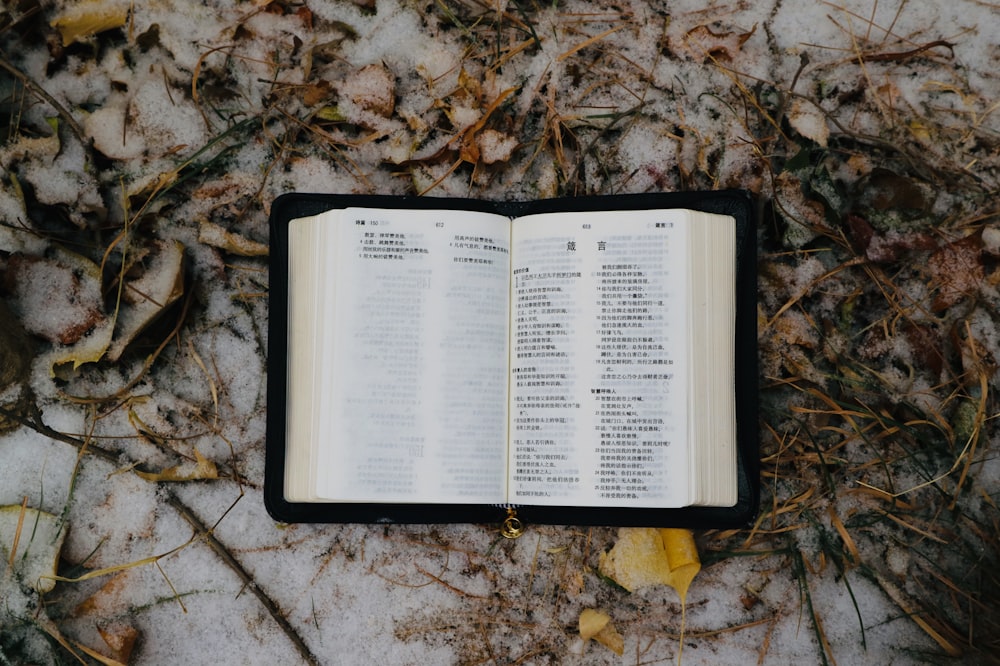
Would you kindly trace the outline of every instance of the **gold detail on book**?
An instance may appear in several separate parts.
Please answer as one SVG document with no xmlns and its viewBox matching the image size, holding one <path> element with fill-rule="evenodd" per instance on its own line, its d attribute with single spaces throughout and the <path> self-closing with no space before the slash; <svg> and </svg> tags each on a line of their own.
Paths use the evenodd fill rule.
<svg viewBox="0 0 1000 666">
<path fill-rule="evenodd" d="M 508 508 L 506 517 L 502 523 L 500 533 L 504 538 L 515 539 L 521 536 L 524 531 L 524 526 L 522 522 L 516 515 L 516 511 L 512 508 Z"/>
</svg>

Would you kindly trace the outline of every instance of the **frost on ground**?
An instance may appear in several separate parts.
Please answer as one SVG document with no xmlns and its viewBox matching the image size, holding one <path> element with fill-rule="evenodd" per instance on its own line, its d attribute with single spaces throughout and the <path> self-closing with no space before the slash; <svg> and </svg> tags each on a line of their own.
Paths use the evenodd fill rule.
<svg viewBox="0 0 1000 666">
<path fill-rule="evenodd" d="M 267 517 L 262 502 L 267 322 L 266 220 L 270 201 L 285 191 L 405 193 L 516 199 L 694 188 L 745 187 L 759 199 L 762 512 L 752 530 L 697 534 L 704 567 L 688 591 L 685 663 L 990 663 L 1000 658 L 998 552 L 1000 297 L 998 50 L 991 33 L 999 8 L 981 0 L 949 2 L 518 2 L 364 0 L 233 3 L 21 0 L 0 8 L 0 502 L 3 519 L 16 515 L 17 552 L 5 522 L 0 543 L 0 663 L 63 663 L 71 652 L 87 663 L 668 663 L 679 655 L 680 606 L 672 589 L 653 586 L 628 594 L 596 574 L 599 557 L 617 540 L 615 529 L 534 526 L 516 542 L 499 539 L 494 525 L 280 526 Z M 624 640 L 623 658 L 576 632 L 584 608 L 604 611 Z M 60 541 L 28 526 L 39 510 L 55 516 Z M 56 577 L 37 571 L 43 553 L 59 556 Z"/>
</svg>

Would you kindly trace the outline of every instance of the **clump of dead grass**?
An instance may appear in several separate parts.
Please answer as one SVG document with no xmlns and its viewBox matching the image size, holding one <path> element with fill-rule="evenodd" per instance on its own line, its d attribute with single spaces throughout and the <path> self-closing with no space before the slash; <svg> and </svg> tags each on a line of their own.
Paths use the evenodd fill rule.
<svg viewBox="0 0 1000 666">
<path fill-rule="evenodd" d="M 770 204 L 764 208 L 764 251 L 761 264 L 762 448 L 763 512 L 750 532 L 720 540 L 753 551 L 785 550 L 808 601 L 809 577 L 832 567 L 848 587 L 852 570 L 874 582 L 947 656 L 993 661 L 1000 658 L 995 636 L 1000 624 L 997 535 L 1000 521 L 993 484 L 1000 409 L 996 325 L 998 272 L 996 251 L 981 240 L 998 223 L 993 172 L 998 137 L 981 123 L 994 109 L 986 99 L 960 84 L 929 80 L 923 90 L 956 94 L 963 100 L 958 112 L 902 104 L 894 78 L 916 59 L 948 59 L 952 43 L 940 38 L 913 44 L 894 35 L 890 27 L 879 44 L 846 28 L 852 48 L 837 59 L 815 63 L 803 60 L 797 85 L 783 90 L 771 107 L 732 71 L 747 107 L 757 111 L 761 154 L 768 154 Z M 846 66 L 857 68 L 858 95 L 848 95 L 833 109 L 812 78 Z M 820 137 L 797 132 L 792 102 L 799 99 L 822 111 L 832 131 Z M 824 636 L 821 616 L 812 616 L 825 663 L 835 652 Z M 942 68 L 921 67 L 938 75 Z"/>
</svg>

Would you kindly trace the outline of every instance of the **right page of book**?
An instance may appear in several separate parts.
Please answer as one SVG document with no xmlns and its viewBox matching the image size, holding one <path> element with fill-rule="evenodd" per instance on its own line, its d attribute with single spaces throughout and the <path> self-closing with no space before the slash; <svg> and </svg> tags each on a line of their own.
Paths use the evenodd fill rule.
<svg viewBox="0 0 1000 666">
<path fill-rule="evenodd" d="M 539 214 L 515 220 L 512 235 L 511 385 L 508 501 L 513 504 L 565 505 L 611 507 L 679 507 L 692 503 L 692 462 L 688 444 L 689 326 L 689 211 L 660 210 Z"/>
</svg>

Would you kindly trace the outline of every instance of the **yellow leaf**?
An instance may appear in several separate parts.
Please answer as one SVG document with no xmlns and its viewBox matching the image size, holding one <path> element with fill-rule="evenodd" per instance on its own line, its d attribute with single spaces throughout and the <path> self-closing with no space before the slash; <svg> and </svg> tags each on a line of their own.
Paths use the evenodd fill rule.
<svg viewBox="0 0 1000 666">
<path fill-rule="evenodd" d="M 270 248 L 265 244 L 250 240 L 230 231 L 219 225 L 206 221 L 201 221 L 199 225 L 199 242 L 215 247 L 240 256 L 267 256 Z"/>
<path fill-rule="evenodd" d="M 68 46 L 81 39 L 95 35 L 108 30 L 124 26 L 128 17 L 128 8 L 123 5 L 117 7 L 113 6 L 109 7 L 107 2 L 100 0 L 92 0 L 69 5 L 68 9 L 51 22 L 52 27 L 58 29 L 62 38 L 63 46 Z"/>
<path fill-rule="evenodd" d="M 609 552 L 600 556 L 599 571 L 616 582 L 630 592 L 647 586 L 661 584 L 670 584 L 670 571 L 664 550 L 662 538 L 656 528 L 621 528 L 618 533 L 618 540 Z"/>
<path fill-rule="evenodd" d="M 156 482 L 166 481 L 171 482 L 210 479 L 218 479 L 218 472 L 215 463 L 202 456 L 195 448 L 194 453 L 196 464 L 192 467 L 189 462 L 168 468 L 158 473 L 152 473 L 136 471 L 136 474 L 147 481 Z"/>
<path fill-rule="evenodd" d="M 692 531 L 684 529 L 664 528 L 660 531 L 669 570 L 669 585 L 677 590 L 683 605 L 691 582 L 700 570 L 700 562 Z"/>
<path fill-rule="evenodd" d="M 588 640 L 593 637 L 610 622 L 610 616 L 605 613 L 593 609 L 587 608 L 582 611 L 579 618 L 579 631 L 580 635 L 583 640 Z"/>
<path fill-rule="evenodd" d="M 592 638 L 621 656 L 624 650 L 624 640 L 610 621 L 610 616 L 603 612 L 588 608 L 582 611 L 579 620 L 579 630 L 581 638 L 586 641 Z"/>
<path fill-rule="evenodd" d="M 618 540 L 609 552 L 600 556 L 599 571 L 630 591 L 656 584 L 664 584 L 674 588 L 679 594 L 682 609 L 680 646 L 682 651 L 684 630 L 686 622 L 686 595 L 693 579 L 700 570 L 700 561 L 692 532 L 685 529 L 663 528 L 620 528 L 618 535 Z"/>
<path fill-rule="evenodd" d="M 678 593 L 681 600 L 682 614 L 678 658 L 680 664 L 683 647 L 683 641 L 686 622 L 686 595 L 691 582 L 700 569 L 700 561 L 692 532 L 685 529 L 662 528 L 660 532 L 670 572 L 670 584 Z"/>
</svg>

